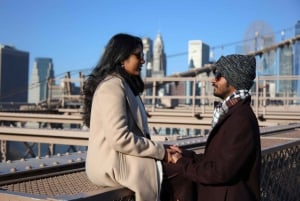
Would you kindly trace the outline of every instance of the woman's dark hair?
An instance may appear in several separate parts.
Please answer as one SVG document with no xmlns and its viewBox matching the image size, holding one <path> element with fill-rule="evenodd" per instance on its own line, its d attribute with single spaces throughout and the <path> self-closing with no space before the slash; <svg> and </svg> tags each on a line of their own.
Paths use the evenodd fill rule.
<svg viewBox="0 0 300 201">
<path fill-rule="evenodd" d="M 115 35 L 111 38 L 107 44 L 103 53 L 99 61 L 91 73 L 87 78 L 84 83 L 83 88 L 83 96 L 84 100 L 83 105 L 83 120 L 85 125 L 89 127 L 90 125 L 90 121 L 92 102 L 93 96 L 96 89 L 99 84 L 108 74 L 117 73 L 121 75 L 128 83 L 128 78 L 132 83 L 130 76 L 125 71 L 122 67 L 121 63 L 129 57 L 138 48 L 142 48 L 143 44 L 141 38 L 127 34 L 120 33 Z M 139 75 L 134 82 L 139 82 L 142 86 L 143 91 L 143 84 L 142 80 Z"/>
</svg>

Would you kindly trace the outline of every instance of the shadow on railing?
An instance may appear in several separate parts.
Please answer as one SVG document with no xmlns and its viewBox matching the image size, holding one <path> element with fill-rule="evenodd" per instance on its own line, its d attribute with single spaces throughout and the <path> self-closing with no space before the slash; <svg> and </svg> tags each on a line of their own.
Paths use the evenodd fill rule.
<svg viewBox="0 0 300 201">
<path fill-rule="evenodd" d="M 88 179 L 83 168 L 84 167 L 83 162 L 81 170 L 55 175 L 50 174 L 47 178 L 31 178 L 31 179 L 17 183 L 4 184 L 0 186 L 0 198 L 7 200 L 16 200 L 20 201 L 35 200 L 48 200 L 50 199 L 54 201 L 62 200 L 75 201 L 79 200 L 84 201 L 103 200 L 126 201 L 134 201 L 134 196 L 133 192 L 125 188 L 121 187 L 112 188 L 108 187 L 107 188 L 99 187 L 91 183 Z M 299 166 L 300 151 L 299 153 L 300 144 L 300 140 L 296 140 L 288 143 L 262 150 L 261 201 L 296 201 L 300 198 L 299 184 L 300 180 L 299 176 L 300 172 Z"/>
<path fill-rule="evenodd" d="M 262 155 L 261 188 L 261 201 L 297 201 L 300 197 L 300 193 L 299 189 L 300 185 L 300 154 L 299 150 L 300 146 L 300 140 L 292 142 L 263 150 L 262 151 Z M 132 197 L 128 197 L 125 201 L 131 201 L 134 199 Z M 120 200 L 125 200 L 121 198 Z"/>
<path fill-rule="evenodd" d="M 300 140 L 288 143 L 274 147 L 262 150 L 261 190 L 261 201 L 295 201 L 299 200 L 300 196 L 300 190 L 299 192 L 300 184 L 300 154 L 299 150 L 300 146 Z M 127 201 L 131 201 L 133 197 L 126 199 Z"/>
<path fill-rule="evenodd" d="M 300 168 L 299 170 L 300 162 L 300 154 L 299 150 L 300 146 L 300 140 L 296 141 L 263 150 L 262 153 L 262 166 L 261 189 L 261 201 L 295 201 L 299 200 L 300 196 L 300 190 L 299 192 L 300 184 Z"/>
</svg>

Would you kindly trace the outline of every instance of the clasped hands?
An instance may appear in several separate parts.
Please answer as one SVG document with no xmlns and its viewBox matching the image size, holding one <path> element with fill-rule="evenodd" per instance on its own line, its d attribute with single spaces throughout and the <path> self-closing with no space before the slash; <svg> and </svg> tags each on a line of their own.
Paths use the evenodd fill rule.
<svg viewBox="0 0 300 201">
<path fill-rule="evenodd" d="M 171 145 L 167 147 L 166 146 L 166 151 L 164 159 L 165 162 L 170 163 L 176 163 L 182 156 L 182 150 L 176 145 Z"/>
</svg>

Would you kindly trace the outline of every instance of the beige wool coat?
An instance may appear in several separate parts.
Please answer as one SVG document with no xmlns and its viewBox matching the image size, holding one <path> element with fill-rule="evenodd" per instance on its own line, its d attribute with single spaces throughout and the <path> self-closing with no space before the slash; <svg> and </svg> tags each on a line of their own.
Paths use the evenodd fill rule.
<svg viewBox="0 0 300 201">
<path fill-rule="evenodd" d="M 149 130 L 147 124 L 147 118 L 144 107 L 141 107 L 141 100 L 134 95 L 129 86 L 119 76 L 108 76 L 105 80 L 101 82 L 96 90 L 93 98 L 91 115 L 90 132 L 86 162 L 86 172 L 89 179 L 97 185 L 104 186 L 115 186 L 122 185 L 134 191 L 137 201 L 153 201 L 158 200 L 159 196 L 158 175 L 156 163 L 155 159 L 162 160 L 165 154 L 165 150 L 163 144 L 154 142 L 146 138 L 146 134 Z"/>
</svg>

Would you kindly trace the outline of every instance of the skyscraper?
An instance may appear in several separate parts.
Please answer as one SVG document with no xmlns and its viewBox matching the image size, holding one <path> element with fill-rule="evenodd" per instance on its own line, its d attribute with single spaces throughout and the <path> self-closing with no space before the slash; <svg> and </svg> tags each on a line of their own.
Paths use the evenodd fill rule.
<svg viewBox="0 0 300 201">
<path fill-rule="evenodd" d="M 34 64 L 31 76 L 31 81 L 29 87 L 29 91 L 28 102 L 31 103 L 37 103 L 48 98 L 48 80 L 52 79 L 51 85 L 55 85 L 54 78 L 53 80 L 54 76 L 53 63 L 51 58 L 36 58 L 34 62 Z"/>
<path fill-rule="evenodd" d="M 300 41 L 296 41 L 294 45 L 294 75 L 300 75 Z M 299 80 L 295 80 L 297 81 L 294 81 L 294 85 L 293 87 L 297 97 L 300 97 L 300 82 Z M 300 20 L 296 23 L 295 28 L 295 36 L 300 35 Z"/>
<path fill-rule="evenodd" d="M 208 45 L 204 43 L 200 40 L 190 40 L 188 43 L 188 62 L 189 66 L 191 62 L 192 61 L 195 68 L 203 67 L 204 65 L 209 63 L 209 59 L 210 49 Z"/>
<path fill-rule="evenodd" d="M 260 72 L 264 75 L 276 75 L 276 50 L 271 50 L 271 51 L 262 55 L 262 64 L 261 62 L 262 68 L 262 72 Z M 272 35 L 266 35 L 268 36 L 261 37 L 262 45 L 261 49 L 268 47 L 274 44 L 274 36 Z"/>
<path fill-rule="evenodd" d="M 141 74 L 144 79 L 152 76 L 152 72 L 153 54 L 153 42 L 150 38 L 146 38 L 146 37 L 142 39 L 143 45 L 143 50 L 145 63 L 144 63 Z M 144 101 L 145 104 L 150 104 L 152 103 L 152 99 L 148 98 L 147 97 L 151 97 L 152 95 L 152 87 L 148 88 L 147 87 L 144 91 L 144 97 L 147 96 Z"/>
<path fill-rule="evenodd" d="M 159 33 L 156 38 L 154 42 L 153 55 L 152 75 L 152 77 L 162 77 L 166 76 L 166 56 L 164 50 L 164 46 L 162 37 L 160 33 Z"/>
<path fill-rule="evenodd" d="M 143 38 L 142 40 L 143 44 L 143 48 L 144 58 L 145 62 L 142 71 L 142 77 L 151 77 L 152 73 L 151 74 L 152 69 L 153 55 L 152 49 L 153 51 L 153 43 L 151 39 L 149 38 Z"/>
<path fill-rule="evenodd" d="M 188 43 L 188 61 L 189 69 L 203 67 L 204 65 L 209 63 L 210 49 L 208 45 L 204 43 L 200 40 L 190 40 Z M 197 85 L 192 85 L 192 82 L 188 81 L 186 83 L 186 96 L 192 96 L 193 94 L 194 89 L 193 89 L 195 86 L 195 91 L 196 95 L 200 95 L 201 93 L 201 82 Z M 193 99 L 186 99 L 186 104 L 192 104 L 191 100 Z M 196 104 L 200 104 L 200 100 L 196 100 Z M 205 75 L 201 74 L 197 76 L 207 76 Z"/>
<path fill-rule="evenodd" d="M 0 44 L 0 102 L 27 102 L 28 90 L 28 79 L 29 57 L 29 52 L 19 50 L 14 47 Z"/>
<path fill-rule="evenodd" d="M 291 45 L 286 45 L 280 48 L 279 57 L 279 75 L 292 75 L 293 73 L 293 50 Z M 278 89 L 279 94 L 284 95 L 292 95 L 293 91 L 292 86 L 292 81 L 290 80 L 282 80 L 280 81 L 279 82 L 279 91 Z"/>
</svg>

